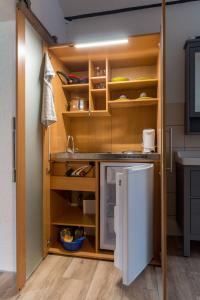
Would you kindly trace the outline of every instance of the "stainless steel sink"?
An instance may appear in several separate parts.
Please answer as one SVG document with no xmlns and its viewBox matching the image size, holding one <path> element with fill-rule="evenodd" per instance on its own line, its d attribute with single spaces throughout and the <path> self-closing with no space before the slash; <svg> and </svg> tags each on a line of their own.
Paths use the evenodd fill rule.
<svg viewBox="0 0 200 300">
<path fill-rule="evenodd" d="M 109 152 L 100 153 L 85 153 L 81 152 L 69 153 L 65 152 L 59 153 L 55 153 L 51 154 L 51 160 L 53 161 L 57 161 L 76 160 L 113 160 L 118 159 L 116 160 L 133 159 L 141 159 L 154 160 L 158 160 L 161 156 L 157 153 L 153 153 L 145 154 L 141 152 L 137 152 L 127 151 L 125 152 L 117 152 L 113 153 Z"/>
<path fill-rule="evenodd" d="M 191 165 L 195 166 L 195 165 L 199 166 L 200 164 L 200 151 L 179 151 L 177 152 L 176 153 L 176 162 L 177 162 L 183 165 Z"/>
</svg>

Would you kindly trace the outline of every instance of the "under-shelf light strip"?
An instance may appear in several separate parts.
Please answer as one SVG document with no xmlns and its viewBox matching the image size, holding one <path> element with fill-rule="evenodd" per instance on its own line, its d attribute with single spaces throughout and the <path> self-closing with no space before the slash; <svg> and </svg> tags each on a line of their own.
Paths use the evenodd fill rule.
<svg viewBox="0 0 200 300">
<path fill-rule="evenodd" d="M 126 44 L 128 43 L 128 39 L 123 39 L 119 40 L 105 41 L 94 42 L 86 43 L 75 44 L 74 47 L 77 48 L 85 48 L 94 47 L 109 46 L 122 44 Z"/>
</svg>

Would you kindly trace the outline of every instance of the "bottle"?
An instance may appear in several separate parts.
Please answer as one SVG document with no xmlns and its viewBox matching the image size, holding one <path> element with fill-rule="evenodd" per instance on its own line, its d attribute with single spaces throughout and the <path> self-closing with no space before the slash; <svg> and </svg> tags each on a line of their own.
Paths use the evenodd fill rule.
<svg viewBox="0 0 200 300">
<path fill-rule="evenodd" d="M 95 74 L 97 77 L 101 75 L 100 68 L 98 65 L 95 69 L 95 73 L 97 74 Z"/>
</svg>

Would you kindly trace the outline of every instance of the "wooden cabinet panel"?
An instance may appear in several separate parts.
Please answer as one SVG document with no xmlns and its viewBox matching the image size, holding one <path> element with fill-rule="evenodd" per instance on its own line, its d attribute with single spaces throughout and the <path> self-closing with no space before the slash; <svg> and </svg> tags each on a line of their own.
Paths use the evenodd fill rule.
<svg viewBox="0 0 200 300">
<path fill-rule="evenodd" d="M 72 177 L 54 176 L 52 176 L 51 179 L 50 188 L 56 190 L 63 190 L 82 191 L 96 191 L 96 179 L 94 178 L 90 178 Z"/>
<path fill-rule="evenodd" d="M 200 198 L 196 199 L 191 199 L 191 234 L 198 235 L 200 235 Z"/>
<path fill-rule="evenodd" d="M 200 197 L 200 170 L 194 171 L 196 170 L 192 170 L 191 173 L 191 197 Z"/>
</svg>

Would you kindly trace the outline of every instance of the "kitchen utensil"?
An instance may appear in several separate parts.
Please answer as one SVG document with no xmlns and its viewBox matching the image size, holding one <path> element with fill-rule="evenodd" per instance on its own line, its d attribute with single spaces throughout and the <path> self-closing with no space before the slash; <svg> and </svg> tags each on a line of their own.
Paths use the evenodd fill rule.
<svg viewBox="0 0 200 300">
<path fill-rule="evenodd" d="M 84 234 L 84 228 L 82 227 L 71 227 L 63 229 L 60 233 L 60 240 L 62 245 L 65 250 L 72 251 L 76 251 L 80 249 L 85 239 Z"/>
<path fill-rule="evenodd" d="M 147 93 L 146 92 L 142 92 L 139 97 L 142 98 L 147 97 Z"/>
<path fill-rule="evenodd" d="M 81 77 L 80 79 L 80 83 L 88 83 L 89 80 L 88 77 Z"/>
<path fill-rule="evenodd" d="M 57 71 L 57 74 L 62 84 L 65 85 L 70 84 L 70 79 L 66 74 L 61 71 Z"/>
<path fill-rule="evenodd" d="M 101 76 L 101 74 L 100 67 L 98 66 L 96 67 L 95 68 L 95 76 L 98 76 L 96 77 Z"/>
<path fill-rule="evenodd" d="M 96 84 L 95 85 L 95 89 L 102 89 L 106 87 L 106 86 L 105 82 L 101 82 Z"/>
<path fill-rule="evenodd" d="M 69 74 L 68 76 L 72 82 L 73 84 L 77 84 L 81 83 L 81 80 L 79 76 L 73 74 Z"/>
<path fill-rule="evenodd" d="M 128 99 L 126 95 L 120 95 L 119 99 L 122 100 L 127 100 Z"/>
<path fill-rule="evenodd" d="M 88 110 L 89 106 L 89 103 L 87 99 L 79 97 L 80 96 L 76 96 L 72 98 L 70 102 L 70 111 L 84 111 Z"/>
<path fill-rule="evenodd" d="M 81 248 L 83 243 L 86 238 L 84 237 L 82 237 L 73 242 L 66 242 L 61 239 L 61 243 L 64 249 L 70 251 L 77 251 Z"/>
</svg>

